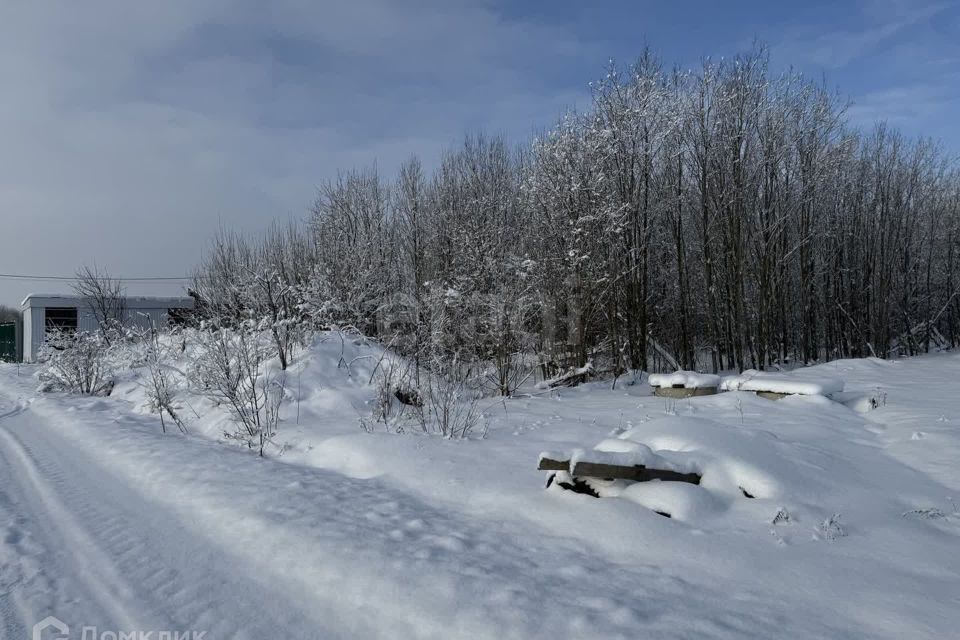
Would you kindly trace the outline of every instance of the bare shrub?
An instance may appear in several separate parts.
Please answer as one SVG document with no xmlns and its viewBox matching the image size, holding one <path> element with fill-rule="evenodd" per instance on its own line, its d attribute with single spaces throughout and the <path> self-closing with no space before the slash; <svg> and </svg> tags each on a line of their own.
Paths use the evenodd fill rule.
<svg viewBox="0 0 960 640">
<path fill-rule="evenodd" d="M 373 375 L 374 387 L 376 393 L 373 412 L 375 421 L 389 424 L 393 415 L 396 401 L 395 393 L 400 375 L 400 368 L 395 360 L 390 359 L 385 364 L 382 360 Z"/>
<path fill-rule="evenodd" d="M 148 336 L 146 344 L 145 361 L 147 372 L 144 385 L 150 407 L 159 414 L 162 430 L 166 432 L 164 413 L 170 416 L 178 428 L 183 433 L 187 433 L 186 427 L 174 405 L 174 400 L 178 385 L 178 379 L 182 377 L 182 373 L 171 364 L 173 357 L 173 352 L 176 348 L 166 344 L 160 339 L 160 334 L 154 327 Z"/>
<path fill-rule="evenodd" d="M 286 370 L 293 360 L 296 350 L 306 344 L 310 320 L 304 308 L 305 291 L 314 273 L 313 239 L 294 224 L 285 226 L 273 225 L 263 238 L 251 239 L 231 231 L 221 230 L 213 240 L 207 256 L 195 274 L 193 292 L 198 301 L 197 312 L 219 326 L 237 327 L 248 320 L 256 320 L 258 329 L 269 336 L 282 370 Z"/>
<path fill-rule="evenodd" d="M 227 406 L 237 427 L 233 433 L 225 433 L 226 437 L 243 441 L 250 448 L 257 447 L 262 457 L 266 445 L 276 433 L 284 390 L 284 377 L 269 370 L 264 366 L 272 351 L 269 339 L 257 330 L 250 321 L 236 329 L 222 328 L 208 328 L 198 333 L 198 348 L 191 377 L 200 392 Z"/>
<path fill-rule="evenodd" d="M 46 343 L 41 350 L 40 357 L 43 366 L 38 375 L 43 391 L 64 391 L 71 393 L 84 395 L 105 396 L 111 394 L 115 381 L 115 366 L 110 342 L 104 332 L 59 331 L 48 334 Z"/>
<path fill-rule="evenodd" d="M 512 352 L 498 351 L 494 356 L 482 379 L 485 387 L 495 389 L 498 394 L 504 396 L 512 396 L 520 386 L 527 382 L 532 377 L 536 370 L 536 363 L 530 355 L 521 351 Z"/>
<path fill-rule="evenodd" d="M 818 524 L 814 529 L 813 536 L 815 540 L 821 540 L 833 542 L 847 535 L 846 531 L 841 522 L 841 517 L 839 513 L 835 513 L 830 517 Z"/>
<path fill-rule="evenodd" d="M 447 438 L 456 439 L 468 438 L 481 421 L 483 416 L 479 406 L 480 392 L 470 384 L 468 372 L 455 358 L 445 363 L 435 363 L 434 369 L 426 378 L 426 391 L 421 416 L 421 426 L 426 433 L 437 433 Z"/>
<path fill-rule="evenodd" d="M 423 400 L 422 395 L 416 384 L 415 364 L 401 359 L 389 357 L 386 349 L 371 374 L 369 382 L 374 386 L 375 394 L 372 415 L 374 423 L 383 423 L 388 431 L 404 432 L 404 421 L 413 415 L 417 422 L 422 422 Z M 364 428 L 371 431 L 366 424 L 362 421 Z"/>
<path fill-rule="evenodd" d="M 478 405 L 482 395 L 476 380 L 470 379 L 470 367 L 462 365 L 456 357 L 446 358 L 438 354 L 431 360 L 429 370 L 420 370 L 417 384 L 418 370 L 415 362 L 388 356 L 386 350 L 371 374 L 370 380 L 375 392 L 371 422 L 361 417 L 361 428 L 373 432 L 375 424 L 382 423 L 388 431 L 403 433 L 408 426 L 419 427 L 420 431 L 453 439 L 468 438 L 484 417 Z"/>
</svg>

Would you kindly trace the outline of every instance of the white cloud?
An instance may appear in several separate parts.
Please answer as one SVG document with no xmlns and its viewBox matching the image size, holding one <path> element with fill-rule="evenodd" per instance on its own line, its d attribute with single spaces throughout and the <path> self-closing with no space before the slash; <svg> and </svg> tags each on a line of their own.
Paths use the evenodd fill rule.
<svg viewBox="0 0 960 640">
<path fill-rule="evenodd" d="M 839 69 L 866 55 L 907 29 L 930 20 L 951 6 L 945 2 L 918 2 L 914 0 L 871 0 L 859 3 L 862 19 L 859 24 L 828 29 L 805 27 L 796 28 L 786 33 L 777 46 L 777 53 L 795 64 L 812 63 L 827 69 Z"/>
<path fill-rule="evenodd" d="M 149 3 L 103 0 L 59 4 L 14 0 L 0 6 L 0 140 L 0 272 L 71 273 L 82 263 L 95 261 L 114 272 L 129 275 L 179 275 L 190 269 L 210 235 L 220 223 L 247 229 L 263 228 L 271 218 L 303 215 L 319 182 L 339 168 L 378 161 L 387 170 L 414 151 L 429 159 L 466 130 L 480 128 L 521 136 L 581 95 L 577 90 L 558 90 L 539 80 L 537 68 L 586 54 L 603 59 L 563 30 L 506 19 L 484 3 L 428 1 L 411 4 L 382 1 L 345 3 L 182 0 Z M 0 302 L 16 301 L 30 285 L 0 281 Z"/>
<path fill-rule="evenodd" d="M 850 92 L 852 104 L 847 113 L 853 125 L 868 129 L 878 122 L 887 122 L 910 136 L 927 136 L 944 141 L 947 146 L 960 142 L 952 115 L 960 101 L 960 76 L 956 72 L 960 51 L 958 46 L 960 7 L 945 2 L 924 0 L 864 0 L 857 5 L 858 18 L 817 31 L 805 26 L 797 27 L 772 49 L 779 62 L 791 62 L 806 70 L 812 66 L 826 72 L 828 83 L 838 83 L 841 93 Z"/>
<path fill-rule="evenodd" d="M 941 121 L 950 118 L 955 111 L 960 94 L 956 88 L 960 79 L 960 73 L 943 77 L 941 82 L 935 83 L 923 82 L 870 92 L 855 100 L 847 112 L 852 122 L 861 126 L 869 126 L 876 122 L 883 121 L 893 125 L 907 128 L 911 134 L 930 135 L 929 131 L 923 131 L 925 123 Z"/>
</svg>

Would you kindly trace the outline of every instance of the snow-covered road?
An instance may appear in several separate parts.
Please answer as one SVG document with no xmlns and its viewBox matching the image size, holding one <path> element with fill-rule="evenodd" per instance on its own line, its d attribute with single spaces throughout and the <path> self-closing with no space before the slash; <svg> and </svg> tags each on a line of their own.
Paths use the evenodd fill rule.
<svg viewBox="0 0 960 640">
<path fill-rule="evenodd" d="M 324 622 L 288 606 L 277 589 L 254 572 L 242 570 L 222 548 L 194 533 L 177 512 L 135 490 L 96 459 L 49 429 L 47 423 L 24 406 L 5 403 L 0 424 L 0 536 L 0 592 L 2 598 L 0 638 L 27 638 L 32 624 L 51 614 L 69 623 L 78 638 L 82 626 L 95 626 L 102 630 L 203 630 L 209 638 L 269 638 L 278 628 L 325 634 Z"/>
</svg>

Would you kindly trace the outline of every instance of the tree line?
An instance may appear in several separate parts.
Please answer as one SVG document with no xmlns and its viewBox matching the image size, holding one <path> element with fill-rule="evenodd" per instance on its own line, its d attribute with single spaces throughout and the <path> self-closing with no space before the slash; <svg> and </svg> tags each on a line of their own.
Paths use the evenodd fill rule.
<svg viewBox="0 0 960 640">
<path fill-rule="evenodd" d="M 305 224 L 278 225 L 256 239 L 222 230 L 195 275 L 193 288 L 201 315 L 221 323 L 257 322 L 269 332 L 284 367 L 305 326 L 352 327 L 363 334 L 377 336 L 420 368 L 456 367 L 505 395 L 536 370 L 545 379 L 590 367 L 597 371 L 765 368 L 849 357 L 910 355 L 960 341 L 960 243 L 960 175 L 951 157 L 931 139 L 910 139 L 882 122 L 865 130 L 850 123 L 842 97 L 795 71 L 773 72 L 762 48 L 724 61 L 706 60 L 694 71 L 669 69 L 649 50 L 626 68 L 611 64 L 602 79 L 591 84 L 592 100 L 587 111 L 570 113 L 517 149 L 498 136 L 472 135 L 446 152 L 431 171 L 413 154 L 390 180 L 373 167 L 345 171 L 323 184 Z"/>
</svg>

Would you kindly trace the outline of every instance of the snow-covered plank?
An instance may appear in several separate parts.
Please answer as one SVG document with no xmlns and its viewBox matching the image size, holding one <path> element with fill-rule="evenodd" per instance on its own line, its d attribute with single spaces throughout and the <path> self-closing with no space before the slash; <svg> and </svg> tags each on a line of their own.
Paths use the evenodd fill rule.
<svg viewBox="0 0 960 640">
<path fill-rule="evenodd" d="M 713 374 L 704 374 L 691 371 L 680 370 L 675 372 L 666 374 L 651 374 L 648 379 L 649 386 L 659 388 L 675 388 L 696 389 L 717 388 L 720 383 L 720 377 Z"/>
<path fill-rule="evenodd" d="M 546 388 L 569 387 L 576 386 L 585 382 L 594 374 L 594 368 L 592 362 L 587 362 L 584 366 L 571 369 L 553 378 L 538 383 L 538 388 Z"/>
<path fill-rule="evenodd" d="M 724 391 L 748 391 L 760 393 L 784 395 L 829 395 L 833 393 L 842 392 L 844 388 L 844 382 L 838 379 L 825 377 L 819 378 L 800 378 L 788 375 L 767 374 L 754 371 L 747 371 L 740 375 L 725 377 L 720 384 L 720 389 Z"/>
</svg>

